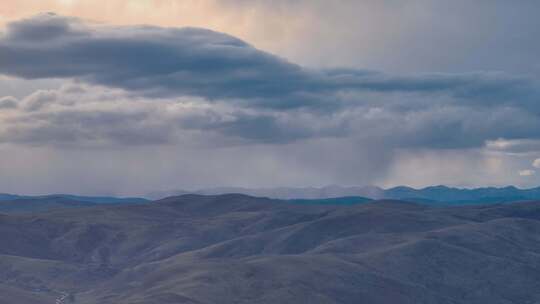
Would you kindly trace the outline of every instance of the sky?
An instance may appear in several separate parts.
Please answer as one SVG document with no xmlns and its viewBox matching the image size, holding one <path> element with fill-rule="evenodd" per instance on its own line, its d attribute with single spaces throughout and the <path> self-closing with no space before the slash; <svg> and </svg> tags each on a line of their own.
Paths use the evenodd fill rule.
<svg viewBox="0 0 540 304">
<path fill-rule="evenodd" d="M 539 1 L 468 0 L 360 0 L 356 1 L 280 0 L 275 1 L 219 0 L 91 0 L 20 0 L 0 2 L 0 192 L 32 194 L 57 193 L 139 195 L 155 191 L 226 186 L 255 187 L 347 185 L 409 186 L 418 187 L 443 184 L 460 187 L 503 186 L 534 187 L 540 185 L 540 32 Z"/>
</svg>

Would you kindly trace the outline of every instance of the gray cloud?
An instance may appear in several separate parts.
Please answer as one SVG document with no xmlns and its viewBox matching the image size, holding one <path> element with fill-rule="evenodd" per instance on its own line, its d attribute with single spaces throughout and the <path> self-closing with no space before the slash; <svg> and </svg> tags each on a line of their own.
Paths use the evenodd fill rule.
<svg viewBox="0 0 540 304">
<path fill-rule="evenodd" d="M 445 74 L 423 74 L 400 76 L 350 69 L 316 70 L 304 68 L 257 49 L 238 39 L 225 34 L 197 28 L 184 28 L 180 29 L 145 26 L 113 27 L 85 23 L 77 19 L 45 14 L 9 24 L 0 44 L 0 73 L 29 79 L 52 78 L 74 78 L 90 83 L 127 90 L 132 93 L 152 97 L 196 96 L 211 100 L 226 100 L 239 102 L 252 107 L 283 108 L 309 107 L 327 110 L 339 109 L 343 104 L 340 94 L 346 92 L 409 92 L 434 95 L 443 94 L 453 97 L 452 102 L 466 103 L 470 106 L 515 105 L 531 108 L 530 103 L 536 101 L 540 95 L 540 87 L 537 81 L 527 78 L 491 73 Z"/>
<path fill-rule="evenodd" d="M 7 27 L 7 33 L 6 38 L 12 41 L 18 41 L 23 42 L 27 41 L 42 42 L 57 38 L 62 39 L 68 36 L 77 36 L 84 35 L 85 32 L 77 30 L 77 27 L 82 27 L 81 22 L 75 18 L 65 17 L 58 18 L 54 13 L 46 13 L 30 19 L 11 22 Z"/>
<path fill-rule="evenodd" d="M 82 85 L 70 84 L 55 90 L 40 90 L 22 99 L 18 109 L 4 114 L 4 118 L 0 125 L 0 142 L 34 145 L 89 146 L 130 146 L 176 144 L 181 143 L 188 145 L 243 145 L 257 143 L 285 143 L 317 137 L 331 137 L 344 135 L 346 130 L 341 121 L 325 120 L 321 113 L 302 111 L 267 111 L 248 109 L 232 106 L 226 102 L 215 102 L 211 104 L 207 101 L 194 99 L 190 97 L 179 99 L 157 99 L 136 98 L 123 91 Z"/>
<path fill-rule="evenodd" d="M 13 109 L 17 108 L 18 104 L 18 100 L 11 96 L 7 96 L 5 97 L 1 97 L 0 100 L 0 109 Z"/>
<path fill-rule="evenodd" d="M 366 102 L 327 112 L 304 109 L 271 109 L 247 108 L 225 101 L 216 100 L 212 102 L 192 97 L 151 99 L 135 96 L 122 90 L 76 84 L 68 84 L 56 90 L 40 90 L 22 99 L 18 108 L 4 113 L 0 128 L 0 143 L 15 143 L 31 145 L 102 147 L 111 146 L 142 146 L 182 144 L 188 146 L 229 146 L 259 144 L 284 144 L 315 139 L 330 138 L 347 139 L 361 146 L 370 146 L 388 150 L 407 148 L 456 149 L 483 147 L 486 141 L 500 138 L 513 139 L 527 138 L 539 139 L 540 121 L 536 114 L 517 107 L 481 107 L 474 109 L 464 104 L 445 104 L 420 94 L 398 94 L 396 100 L 386 92 L 373 95 L 354 95 Z"/>
<path fill-rule="evenodd" d="M 0 73 L 32 79 L 39 78 L 74 77 L 89 82 L 143 93 L 150 96 L 174 96 L 183 95 L 202 96 L 206 98 L 237 98 L 266 99 L 279 98 L 302 93 L 299 89 L 307 86 L 299 83 L 307 82 L 311 75 L 299 67 L 275 56 L 259 51 L 240 40 L 224 34 L 197 28 L 169 29 L 146 26 L 117 28 L 92 26 L 70 18 L 47 14 L 10 24 L 0 44 Z M 40 39 L 33 38 L 36 31 Z M 47 39 L 47 44 L 42 43 L 42 39 Z"/>
<path fill-rule="evenodd" d="M 5 118 L 0 135 L 0 141 L 34 144 L 117 145 L 153 145 L 197 141 L 231 145 L 257 143 L 289 143 L 294 141 L 328 137 L 345 138 L 372 145 L 384 138 L 384 148 L 421 147 L 448 149 L 482 147 L 486 141 L 501 138 L 511 139 L 538 138 L 540 128 L 539 109 L 536 104 L 540 95 L 540 87 L 535 79 L 498 73 L 436 74 L 394 75 L 354 69 L 336 69 L 316 70 L 304 68 L 259 50 L 240 40 L 225 34 L 194 28 L 173 29 L 147 26 L 115 27 L 93 24 L 52 14 L 44 14 L 32 18 L 10 23 L 0 43 L 0 73 L 25 78 L 71 78 L 93 86 L 69 85 L 57 90 L 39 90 L 21 99 L 21 110 Z"/>
<path fill-rule="evenodd" d="M 472 183 L 472 179 L 461 177 L 455 170 L 482 172 L 482 178 L 530 166 L 530 155 L 539 152 L 540 130 L 540 86 L 536 78 L 492 72 L 410 74 L 400 75 L 356 69 L 312 69 L 303 67 L 259 50 L 240 40 L 225 34 L 194 28 L 175 29 L 146 26 L 114 27 L 88 23 L 77 19 L 47 14 L 9 24 L 0 41 L 0 73 L 18 78 L 0 79 L 0 86 L 19 87 L 50 79 L 57 84 L 53 90 L 49 84 L 40 89 L 25 89 L 15 96 L 0 98 L 0 150 L 49 151 L 47 157 L 69 174 L 58 173 L 64 183 L 77 187 L 73 181 L 88 176 L 71 168 L 58 153 L 79 164 L 90 158 L 97 169 L 89 175 L 106 181 L 98 185 L 103 192 L 112 182 L 105 178 L 112 175 L 117 184 L 126 176 L 121 172 L 136 163 L 144 168 L 143 173 L 159 176 L 165 171 L 167 178 L 192 187 L 223 185 L 233 177 L 223 172 L 240 171 L 228 185 L 250 185 L 254 173 L 261 176 L 251 185 L 276 185 L 276 175 L 287 185 L 337 183 L 362 184 L 378 181 L 393 183 L 395 179 L 384 179 L 387 174 L 412 183 L 424 184 L 442 171 L 453 170 L 449 183 Z M 421 171 L 411 175 L 408 163 L 419 164 L 428 160 L 433 168 L 427 176 Z M 520 155 L 513 165 L 501 166 L 483 151 L 504 156 L 509 164 L 512 153 Z M 52 168 L 40 168 L 41 181 L 46 184 Z M 109 154 L 122 165 L 107 170 Z M 211 158 L 215 158 L 208 172 L 197 172 Z M 0 160 L 0 164 L 15 171 L 15 163 Z M 173 177 L 186 169 L 188 174 L 179 180 Z M 447 165 L 436 165 L 447 162 L 442 154 L 454 159 Z M 159 186 L 162 178 L 149 184 L 153 187 Z M 239 170 L 248 159 L 249 168 Z M 58 78 L 63 78 L 64 85 L 58 87 Z M 0 173 L 0 181 L 9 182 Z M 179 165 L 169 166 L 169 160 Z"/>
<path fill-rule="evenodd" d="M 540 139 L 524 138 L 526 139 L 512 139 L 510 140 L 502 138 L 499 138 L 495 140 L 490 140 L 486 141 L 486 148 L 492 151 L 507 153 L 512 154 L 521 154 L 538 153 L 540 150 Z"/>
<path fill-rule="evenodd" d="M 41 109 L 46 106 L 50 103 L 55 102 L 57 97 L 55 92 L 51 90 L 38 90 L 25 98 L 23 101 L 23 107 L 28 111 L 36 111 Z"/>
</svg>

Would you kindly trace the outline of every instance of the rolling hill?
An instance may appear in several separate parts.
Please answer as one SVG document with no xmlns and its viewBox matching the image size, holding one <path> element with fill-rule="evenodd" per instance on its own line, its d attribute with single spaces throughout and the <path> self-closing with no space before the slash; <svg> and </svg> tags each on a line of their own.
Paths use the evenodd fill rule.
<svg viewBox="0 0 540 304">
<path fill-rule="evenodd" d="M 432 208 L 428 206 L 389 200 L 350 205 L 320 204 L 293 204 L 285 201 L 234 194 L 214 196 L 188 195 L 167 198 L 150 204 L 128 205 L 101 205 L 52 211 L 41 213 L 0 215 L 0 279 L 1 303 L 53 303 L 54 298 L 64 303 L 99 304 L 235 303 L 535 303 L 540 301 L 540 203 L 534 202 L 499 205 Z"/>
</svg>

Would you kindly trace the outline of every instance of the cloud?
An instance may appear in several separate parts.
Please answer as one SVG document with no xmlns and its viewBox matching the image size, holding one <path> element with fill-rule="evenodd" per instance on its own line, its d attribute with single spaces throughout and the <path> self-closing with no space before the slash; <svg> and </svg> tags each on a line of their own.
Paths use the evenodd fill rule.
<svg viewBox="0 0 540 304">
<path fill-rule="evenodd" d="M 0 98 L 0 109 L 13 109 L 17 108 L 18 100 L 11 96 L 7 96 L 5 97 Z"/>
<path fill-rule="evenodd" d="M 536 172 L 534 170 L 526 169 L 525 170 L 521 170 L 517 173 L 521 176 L 527 177 L 535 175 Z"/>
<path fill-rule="evenodd" d="M 78 19 L 49 14 L 43 14 L 34 17 L 10 23 L 0 42 L 0 73 L 30 79 L 55 78 L 74 78 L 87 83 L 117 88 L 148 97 L 164 97 L 195 96 L 210 100 L 226 100 L 253 107 L 276 108 L 289 108 L 306 107 L 326 110 L 335 110 L 343 106 L 342 94 L 349 92 L 413 93 L 436 97 L 442 95 L 452 97 L 451 102 L 483 107 L 497 105 L 516 106 L 538 111 L 532 104 L 540 94 L 540 86 L 532 79 L 497 73 L 440 74 L 422 74 L 399 76 L 353 69 L 332 69 L 320 70 L 308 69 L 257 49 L 241 40 L 226 34 L 198 28 L 164 28 L 152 26 L 132 26 L 116 27 L 92 24 Z M 357 98 L 356 103 L 363 102 Z"/>
<path fill-rule="evenodd" d="M 55 92 L 51 90 L 38 90 L 30 95 L 23 99 L 23 107 L 28 111 L 36 111 L 41 109 L 46 106 L 50 103 L 55 102 L 57 97 Z"/>
<path fill-rule="evenodd" d="M 250 159 L 249 166 L 256 167 L 262 185 L 278 180 L 299 185 L 332 183 L 363 184 L 375 181 L 392 184 L 405 181 L 418 186 L 428 184 L 438 178 L 455 185 L 472 185 L 476 179 L 489 180 L 495 185 L 510 181 L 507 173 L 530 167 L 530 155 L 540 150 L 540 110 L 536 104 L 540 96 L 537 78 L 496 72 L 391 74 L 357 69 L 322 69 L 306 68 L 260 50 L 232 36 L 199 28 L 169 28 L 150 26 L 109 26 L 49 14 L 10 23 L 0 41 L 0 74 L 9 75 L 9 80 L 0 79 L 0 85 L 19 87 L 46 80 L 57 84 L 21 91 L 0 101 L 0 147 L 35 151 L 52 150 L 48 156 L 69 154 L 73 163 L 84 163 L 85 157 L 74 155 L 76 150 L 94 155 L 106 163 L 122 160 L 123 153 L 133 155 L 134 163 L 145 162 L 149 154 L 156 153 L 146 165 L 144 173 L 166 171 L 169 178 L 188 167 L 191 175 L 181 180 L 188 183 L 191 176 L 200 177 L 200 183 L 192 182 L 191 187 L 216 185 L 228 180 L 234 168 L 243 166 L 243 159 Z M 253 178 L 247 167 L 236 179 L 237 185 L 246 185 Z M 215 157 L 211 173 L 196 173 L 209 157 Z M 163 158 L 181 164 L 167 171 Z M 122 161 L 114 170 L 121 172 L 132 165 Z M 105 151 L 116 151 L 114 161 L 109 159 Z M 50 167 L 39 172 L 45 181 Z M 427 162 L 431 170 L 417 170 Z M 93 172 L 94 177 L 103 177 L 106 173 Z M 160 157 L 159 151 L 168 151 L 166 157 Z M 59 156 L 54 164 L 63 164 Z M 68 176 L 82 176 L 75 171 Z M 289 168 L 298 172 L 283 173 Z"/>
<path fill-rule="evenodd" d="M 333 1 L 317 0 L 273 1 L 197 0 L 195 6 L 192 0 L 152 1 L 110 0 L 97 6 L 94 0 L 63 1 L 55 0 L 0 1 L 0 22 L 15 19 L 45 11 L 51 11 L 112 24 L 153 24 L 165 27 L 198 26 L 232 34 L 245 40 L 260 48 L 309 66 L 351 66 L 396 72 L 439 71 L 454 72 L 492 70 L 522 73 L 538 73 L 537 55 L 540 51 L 540 42 L 530 38 L 540 36 L 540 22 L 535 14 L 540 7 L 539 1 L 523 0 L 517 5 L 504 0 L 481 1 L 456 0 L 451 2 L 439 1 L 411 0 L 406 2 L 369 0 L 341 1 L 337 6 Z"/>
<path fill-rule="evenodd" d="M 143 97 L 135 97 L 121 90 L 77 84 L 67 84 L 56 90 L 39 90 L 22 99 L 18 108 L 3 114 L 3 119 L 0 123 L 0 143 L 14 143 L 30 145 L 103 147 L 108 146 L 141 146 L 170 144 L 199 145 L 243 145 L 257 143 L 283 144 L 311 138 L 338 137 L 346 134 L 346 127 L 337 116 L 332 120 L 330 116 L 304 111 L 262 111 L 232 106 L 226 102 L 211 103 L 191 97 L 177 98 L 148 99 Z"/>
<path fill-rule="evenodd" d="M 409 106 L 406 98 L 397 104 L 393 101 L 387 101 L 385 96 L 366 96 L 362 98 L 376 98 L 381 103 L 352 105 L 342 109 L 327 112 L 304 109 L 267 109 L 244 107 L 222 100 L 209 101 L 198 97 L 152 98 L 133 95 L 123 90 L 72 83 L 55 90 L 39 90 L 20 100 L 18 108 L 4 113 L 0 126 L 0 142 L 33 145 L 101 146 L 114 145 L 139 146 L 172 144 L 197 145 L 213 145 L 282 144 L 319 138 L 337 138 L 348 139 L 361 145 L 390 150 L 401 148 L 457 149 L 481 147 L 489 138 L 537 136 L 536 130 L 540 129 L 540 121 L 534 115 L 522 110 L 507 107 L 483 108 L 472 111 L 463 105 Z M 510 121 L 506 117 L 520 117 Z M 502 145 L 500 140 L 495 142 Z"/>
<path fill-rule="evenodd" d="M 540 139 L 510 139 L 499 138 L 495 140 L 487 140 L 485 145 L 488 150 L 507 153 L 512 153 L 516 154 L 519 153 L 523 154 L 532 153 L 540 151 Z"/>
<path fill-rule="evenodd" d="M 15 21 L 7 25 L 7 39 L 14 41 L 32 41 L 36 42 L 59 38 L 60 39 L 73 35 L 78 36 L 84 33 L 75 29 L 80 25 L 81 25 L 79 20 L 75 18 L 65 17 L 59 18 L 53 13 L 44 13 L 33 18 L 19 21 Z"/>
<path fill-rule="evenodd" d="M 200 96 L 210 99 L 219 98 L 248 98 L 255 100 L 277 99 L 301 93 L 312 76 L 301 68 L 284 60 L 256 49 L 234 37 L 204 29 L 190 28 L 177 29 L 146 26 L 130 27 L 116 27 L 94 26 L 75 19 L 46 14 L 12 23 L 7 26 L 7 31 L 0 43 L 0 73 L 31 79 L 64 77 L 81 79 L 86 82 L 120 88 L 152 96 L 177 96 L 181 95 Z M 42 39 L 47 39 L 47 44 L 42 44 Z"/>
<path fill-rule="evenodd" d="M 533 167 L 538 168 L 540 169 L 540 158 L 536 159 L 535 159 L 532 164 Z"/>
<path fill-rule="evenodd" d="M 10 23 L 0 41 L 0 73 L 31 80 L 46 78 L 68 78 L 85 85 L 63 87 L 58 90 L 39 90 L 21 99 L 19 112 L 8 116 L 2 126 L 1 141 L 34 144 L 61 143 L 122 144 L 135 145 L 178 143 L 199 133 L 212 137 L 221 136 L 220 144 L 272 143 L 279 144 L 316 138 L 346 138 L 369 145 L 380 144 L 382 149 L 413 148 L 456 149 L 482 147 L 485 143 L 500 138 L 508 140 L 539 140 L 540 120 L 536 101 L 540 96 L 539 87 L 535 79 L 498 73 L 436 74 L 395 75 L 355 69 L 308 69 L 257 49 L 233 36 L 198 28 L 164 28 L 152 26 L 132 26 L 116 27 L 86 22 L 79 19 L 51 14 L 43 14 Z"/>
</svg>

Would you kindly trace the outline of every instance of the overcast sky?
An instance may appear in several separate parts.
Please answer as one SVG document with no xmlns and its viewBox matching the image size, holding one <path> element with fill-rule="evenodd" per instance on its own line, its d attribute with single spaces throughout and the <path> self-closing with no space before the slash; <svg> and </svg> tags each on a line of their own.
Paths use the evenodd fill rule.
<svg viewBox="0 0 540 304">
<path fill-rule="evenodd" d="M 407 185 L 417 187 L 442 184 L 463 187 L 514 185 L 531 188 L 540 184 L 540 25 L 538 1 L 467 0 L 378 0 L 350 1 L 144 0 L 136 1 L 106 0 L 22 0 L 0 2 L 0 192 L 33 194 L 57 192 L 87 194 L 138 195 L 158 190 L 191 189 L 220 186 L 255 187 L 345 185 Z"/>
</svg>

